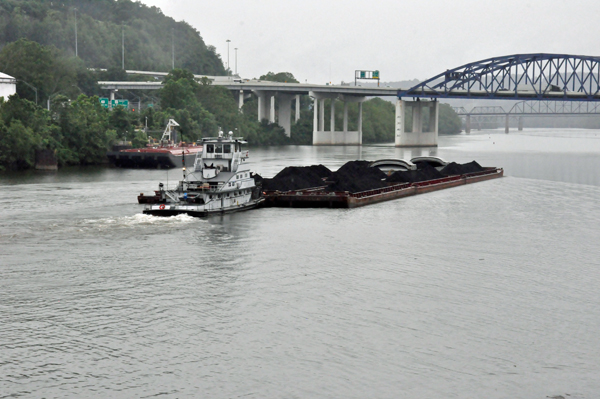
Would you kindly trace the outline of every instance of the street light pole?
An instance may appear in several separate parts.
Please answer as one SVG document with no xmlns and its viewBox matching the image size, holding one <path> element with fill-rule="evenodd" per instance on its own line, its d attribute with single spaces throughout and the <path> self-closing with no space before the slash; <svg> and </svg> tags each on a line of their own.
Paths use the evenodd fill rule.
<svg viewBox="0 0 600 399">
<path fill-rule="evenodd" d="M 172 28 L 172 60 L 172 69 L 176 69 L 174 67 L 175 56 L 174 58 L 174 28 Z"/>
<path fill-rule="evenodd" d="M 237 52 L 238 48 L 233 49 L 235 50 L 235 73 L 237 76 Z"/>
<path fill-rule="evenodd" d="M 76 57 L 78 57 L 78 43 L 77 20 L 77 8 L 74 8 L 75 18 L 75 43 Z"/>
<path fill-rule="evenodd" d="M 232 41 L 228 39 L 226 40 L 227 44 L 227 52 L 228 56 L 227 58 L 227 62 L 228 76 L 229 74 L 230 67 L 229 50 L 229 43 Z"/>
<path fill-rule="evenodd" d="M 122 24 L 122 67 L 123 71 L 125 69 L 124 64 L 124 27 Z"/>
</svg>

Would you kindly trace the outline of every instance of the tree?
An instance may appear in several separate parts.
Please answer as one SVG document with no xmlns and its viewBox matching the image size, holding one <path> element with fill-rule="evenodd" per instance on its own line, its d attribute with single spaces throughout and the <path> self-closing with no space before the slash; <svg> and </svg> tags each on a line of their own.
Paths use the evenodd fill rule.
<svg viewBox="0 0 600 399">
<path fill-rule="evenodd" d="M 69 56 L 75 56 L 75 24 L 77 19 L 78 56 L 89 66 L 97 68 L 121 67 L 121 35 L 124 30 L 126 56 L 125 61 L 125 69 L 165 71 L 171 69 L 172 61 L 172 53 L 171 40 L 174 40 L 176 65 L 200 74 L 217 75 L 225 75 L 223 64 L 214 47 L 206 45 L 198 31 L 185 22 L 178 22 L 166 16 L 157 7 L 149 7 L 138 1 L 124 0 L 62 0 L 58 1 L 36 0 L 0 0 L 0 46 L 22 38 L 37 42 L 42 45 L 54 46 Z"/>
<path fill-rule="evenodd" d="M 0 53 L 0 68 L 6 73 L 18 79 L 17 88 L 17 93 L 22 97 L 30 100 L 35 101 L 36 97 L 36 93 L 30 86 L 37 88 L 37 92 L 38 102 L 46 99 L 51 92 L 54 79 L 52 72 L 55 68 L 53 55 L 51 50 L 37 43 L 22 38 L 17 41 L 9 44 L 4 47 Z"/>
<path fill-rule="evenodd" d="M 439 103 L 439 134 L 459 134 L 461 130 L 462 123 L 458 115 L 450 105 Z"/>
<path fill-rule="evenodd" d="M 5 125 L 4 121 L 0 120 L 0 169 L 25 169 L 33 166 L 35 159 L 35 149 L 40 140 L 30 128 L 25 127 L 20 120 L 13 119 L 8 127 Z"/>
</svg>

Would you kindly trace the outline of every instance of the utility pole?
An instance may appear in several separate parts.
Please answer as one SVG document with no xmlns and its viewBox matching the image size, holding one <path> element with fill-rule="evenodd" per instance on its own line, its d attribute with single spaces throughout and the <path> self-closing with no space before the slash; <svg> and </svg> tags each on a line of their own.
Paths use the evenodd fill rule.
<svg viewBox="0 0 600 399">
<path fill-rule="evenodd" d="M 237 76 L 237 52 L 238 48 L 234 48 L 235 52 L 235 73 Z"/>
<path fill-rule="evenodd" d="M 229 77 L 230 67 L 229 50 L 229 43 L 232 41 L 228 39 L 226 40 L 227 44 L 227 55 L 228 53 L 227 62 L 227 67 L 228 71 L 227 73 Z"/>
<path fill-rule="evenodd" d="M 172 69 L 175 69 L 175 65 L 174 63 L 175 59 L 174 52 L 174 28 L 172 28 Z"/>
<path fill-rule="evenodd" d="M 124 27 L 122 24 L 122 69 L 125 70 L 124 61 Z"/>
<path fill-rule="evenodd" d="M 78 35 L 77 28 L 77 8 L 74 8 L 75 18 L 75 45 L 76 57 L 78 57 L 78 40 L 77 33 Z"/>
</svg>

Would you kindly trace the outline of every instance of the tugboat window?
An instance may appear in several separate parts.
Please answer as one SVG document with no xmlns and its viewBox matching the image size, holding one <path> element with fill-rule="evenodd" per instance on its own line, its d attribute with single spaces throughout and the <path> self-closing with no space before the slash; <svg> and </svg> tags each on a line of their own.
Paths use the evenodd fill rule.
<svg viewBox="0 0 600 399">
<path fill-rule="evenodd" d="M 207 144 L 206 149 L 207 153 L 214 153 L 214 145 L 212 144 Z"/>
<path fill-rule="evenodd" d="M 222 152 L 227 153 L 231 153 L 231 146 L 227 144 L 228 145 L 224 145 L 224 151 Z"/>
<path fill-rule="evenodd" d="M 222 145 L 218 144 L 220 145 L 216 145 L 215 152 L 217 153 L 221 153 L 223 152 Z"/>
</svg>

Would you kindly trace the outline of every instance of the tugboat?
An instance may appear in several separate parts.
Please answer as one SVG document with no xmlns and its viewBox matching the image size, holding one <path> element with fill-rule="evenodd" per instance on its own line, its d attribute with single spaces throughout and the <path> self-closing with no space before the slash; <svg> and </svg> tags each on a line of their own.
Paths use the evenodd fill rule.
<svg viewBox="0 0 600 399">
<path fill-rule="evenodd" d="M 184 177 L 174 190 L 165 190 L 164 185 L 159 182 L 159 187 L 154 196 L 145 196 L 141 194 L 138 198 L 138 202 L 147 204 L 142 213 L 157 216 L 171 216 L 182 214 L 199 217 L 207 216 L 211 214 L 222 214 L 245 210 L 257 207 L 263 200 L 260 188 L 256 185 L 253 172 L 243 163 L 249 158 L 248 150 L 242 150 L 242 145 L 248 143 L 241 137 L 233 138 L 233 132 L 229 132 L 228 136 L 224 137 L 223 131 L 219 131 L 218 137 L 202 139 L 203 152 L 196 154 L 192 170 L 186 174 L 185 157 L 183 161 L 183 171 Z"/>
<path fill-rule="evenodd" d="M 181 165 L 183 156 L 194 156 L 202 150 L 202 146 L 194 143 L 188 144 L 180 141 L 177 145 L 176 131 L 173 129 L 180 125 L 174 120 L 170 118 L 159 142 L 149 141 L 145 148 L 133 149 L 115 149 L 106 153 L 111 164 L 118 167 L 131 168 L 172 168 Z"/>
</svg>

